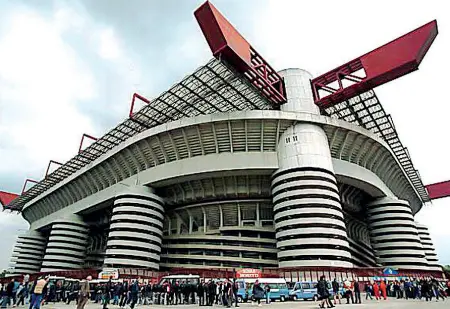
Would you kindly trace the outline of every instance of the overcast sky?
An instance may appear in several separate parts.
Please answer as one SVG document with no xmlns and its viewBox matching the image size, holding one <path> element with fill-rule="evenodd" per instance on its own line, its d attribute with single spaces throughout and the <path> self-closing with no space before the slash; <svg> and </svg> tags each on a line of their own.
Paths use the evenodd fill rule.
<svg viewBox="0 0 450 309">
<path fill-rule="evenodd" d="M 136 91 L 148 97 L 154 97 L 209 60 L 211 54 L 192 13 L 202 1 L 157 0 L 23 1 L 1 0 L 0 5 L 0 190 L 19 192 L 26 178 L 42 179 L 49 160 L 66 161 L 76 153 L 82 132 L 100 136 L 117 123 L 126 117 L 131 96 Z M 215 4 L 266 59 L 278 70 L 290 67 L 300 67 L 317 76 L 431 20 L 437 19 L 440 33 L 421 66 L 419 71 L 376 89 L 378 96 L 387 112 L 392 114 L 397 129 L 425 183 L 431 183 L 450 179 L 450 148 L 448 140 L 450 129 L 448 97 L 442 95 L 448 85 L 447 71 L 450 67 L 450 12 L 445 1 L 345 1 L 215 0 Z M 450 199 L 443 199 L 425 207 L 415 218 L 422 223 L 428 225 L 442 263 L 450 264 L 449 229 L 447 225 L 450 217 Z M 2 249 L 0 253 L 0 269 L 7 266 L 15 236 L 28 226 L 18 215 L 0 213 L 0 229 Z"/>
</svg>

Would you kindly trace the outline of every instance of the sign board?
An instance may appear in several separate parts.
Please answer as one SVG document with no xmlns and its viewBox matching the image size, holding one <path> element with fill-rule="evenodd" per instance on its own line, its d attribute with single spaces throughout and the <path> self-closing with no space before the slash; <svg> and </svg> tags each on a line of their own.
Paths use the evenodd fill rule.
<svg viewBox="0 0 450 309">
<path fill-rule="evenodd" d="M 410 278 L 405 276 L 386 276 L 382 277 L 378 276 L 373 276 L 375 277 L 371 277 L 368 279 L 375 281 L 385 281 L 390 282 L 395 281 L 406 280 L 406 279 L 410 280 Z"/>
<path fill-rule="evenodd" d="M 384 269 L 383 270 L 383 275 L 388 276 L 397 276 L 399 274 L 397 270 L 393 268 L 388 267 Z"/>
<path fill-rule="evenodd" d="M 236 278 L 261 278 L 262 276 L 262 271 L 258 269 L 244 268 L 236 271 Z"/>
<path fill-rule="evenodd" d="M 111 279 L 115 280 L 119 279 L 119 273 L 118 269 L 110 268 L 105 268 L 99 273 L 98 278 L 99 279 Z"/>
</svg>

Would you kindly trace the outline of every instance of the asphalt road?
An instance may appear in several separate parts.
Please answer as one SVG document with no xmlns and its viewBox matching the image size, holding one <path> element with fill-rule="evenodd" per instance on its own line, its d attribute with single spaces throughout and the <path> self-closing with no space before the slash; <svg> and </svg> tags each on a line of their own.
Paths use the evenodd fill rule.
<svg viewBox="0 0 450 309">
<path fill-rule="evenodd" d="M 343 308 L 341 309 L 350 308 L 371 308 L 394 309 L 410 309 L 419 308 L 423 309 L 444 308 L 450 308 L 450 300 L 435 302 L 437 301 L 426 302 L 423 300 L 405 300 L 389 299 L 386 301 L 376 301 L 376 300 L 364 302 L 362 304 L 336 305 L 336 309 Z M 274 302 L 269 305 L 263 304 L 261 307 L 282 309 L 283 308 L 290 309 L 301 308 L 299 309 L 308 308 L 312 308 L 316 309 L 319 308 L 319 304 L 312 301 L 292 301 L 288 302 Z M 186 305 L 170 306 L 158 305 L 142 306 L 137 305 L 135 309 L 167 308 L 198 308 L 198 305 Z M 63 303 L 57 303 L 55 304 L 49 304 L 40 308 L 43 309 L 76 309 L 76 304 L 72 302 L 69 306 Z M 90 303 L 84 309 L 102 309 L 102 305 Z M 257 306 L 254 306 L 250 303 L 239 304 L 241 308 L 261 308 Z M 119 309 L 119 307 L 110 305 L 108 309 Z M 213 307 L 203 307 L 206 308 L 225 308 L 221 306 L 215 306 Z M 20 306 L 19 308 L 28 308 L 28 306 Z"/>
</svg>

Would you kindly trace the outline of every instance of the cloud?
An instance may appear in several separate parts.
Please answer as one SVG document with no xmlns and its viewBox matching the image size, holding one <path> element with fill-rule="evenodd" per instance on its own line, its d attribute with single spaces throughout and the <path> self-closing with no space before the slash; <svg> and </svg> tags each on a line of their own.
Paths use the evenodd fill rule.
<svg viewBox="0 0 450 309">
<path fill-rule="evenodd" d="M 415 219 L 422 224 L 426 225 L 428 228 L 441 264 L 450 265 L 450 248 L 448 245 L 448 240 L 450 236 L 450 232 L 448 226 L 447 221 L 450 216 L 450 209 L 448 206 L 449 198 L 437 200 L 431 204 L 423 207 L 421 211 L 417 214 Z"/>
<path fill-rule="evenodd" d="M 75 149 L 74 140 L 79 139 L 80 129 L 89 131 L 92 127 L 90 119 L 76 110 L 76 103 L 95 97 L 95 82 L 88 67 L 70 46 L 63 41 L 59 27 L 55 27 L 55 20 L 49 20 L 32 11 L 21 9 L 11 13 L 8 30 L 0 39 L 0 104 L 1 109 L 0 130 L 3 139 L 7 140 L 10 148 L 5 150 L 4 160 L 0 168 L 0 173 L 12 173 L 24 170 L 35 177 L 40 178 L 48 160 L 55 157 L 67 159 L 73 155 Z"/>
<path fill-rule="evenodd" d="M 121 49 L 118 42 L 114 32 L 113 29 L 109 28 L 110 29 L 105 29 L 99 32 L 98 38 L 99 42 L 99 54 L 102 58 L 112 60 L 116 59 L 120 57 L 121 57 Z"/>
<path fill-rule="evenodd" d="M 4 212 L 0 212 L 0 235 L 2 235 L 2 244 L 3 248 L 0 254 L 0 269 L 8 267 L 9 263 L 10 256 L 13 250 L 14 244 L 18 235 L 28 230 L 28 225 L 22 218 L 19 214 L 15 213 Z"/>
</svg>

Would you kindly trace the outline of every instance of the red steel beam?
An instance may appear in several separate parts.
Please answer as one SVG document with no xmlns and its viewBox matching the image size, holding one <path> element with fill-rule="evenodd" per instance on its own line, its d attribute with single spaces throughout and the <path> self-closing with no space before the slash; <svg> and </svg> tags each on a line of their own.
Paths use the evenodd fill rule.
<svg viewBox="0 0 450 309">
<path fill-rule="evenodd" d="M 52 163 L 57 165 L 62 166 L 63 164 L 59 162 L 52 160 L 50 160 L 45 174 L 45 178 L 47 178 L 50 168 Z"/>
<path fill-rule="evenodd" d="M 446 197 L 450 197 L 450 180 L 446 181 L 427 185 L 424 187 L 427 189 L 430 199 L 433 200 L 442 198 Z"/>
<path fill-rule="evenodd" d="M 17 195 L 17 194 L 4 191 L 0 191 L 0 204 L 5 208 L 16 198 L 20 195 Z"/>
<path fill-rule="evenodd" d="M 97 142 L 98 138 L 92 136 L 85 133 L 82 136 L 79 147 L 78 154 L 80 154 L 82 150 L 83 143 L 86 137 L 87 138 Z"/>
<path fill-rule="evenodd" d="M 196 18 L 212 52 L 215 57 L 224 60 L 234 68 L 237 72 L 241 73 L 269 99 L 273 104 L 278 105 L 286 102 L 284 83 L 280 75 L 273 69 L 231 24 L 208 0 L 194 12 Z"/>
<path fill-rule="evenodd" d="M 149 104 L 150 102 L 151 101 L 141 95 L 134 93 L 132 99 L 130 107 L 129 116 L 129 118 L 132 118 L 134 114 L 133 110 L 134 110 L 135 103 L 136 99 L 138 99 L 142 101 L 146 104 Z"/>
<path fill-rule="evenodd" d="M 38 184 L 39 182 L 35 180 L 31 179 L 26 179 L 22 189 L 21 195 L 23 195 L 25 191 L 27 184 L 30 183 Z"/>
<path fill-rule="evenodd" d="M 311 81 L 315 103 L 322 108 L 328 107 L 343 101 L 414 71 L 418 69 L 419 65 L 438 34 L 437 21 L 434 20 L 370 52 L 347 63 L 316 78 Z M 359 77 L 352 74 L 362 69 L 365 71 L 365 77 Z M 346 87 L 344 87 L 342 81 L 346 79 L 355 83 Z M 324 96 L 320 96 L 319 90 L 323 90 L 330 93 Z"/>
</svg>

